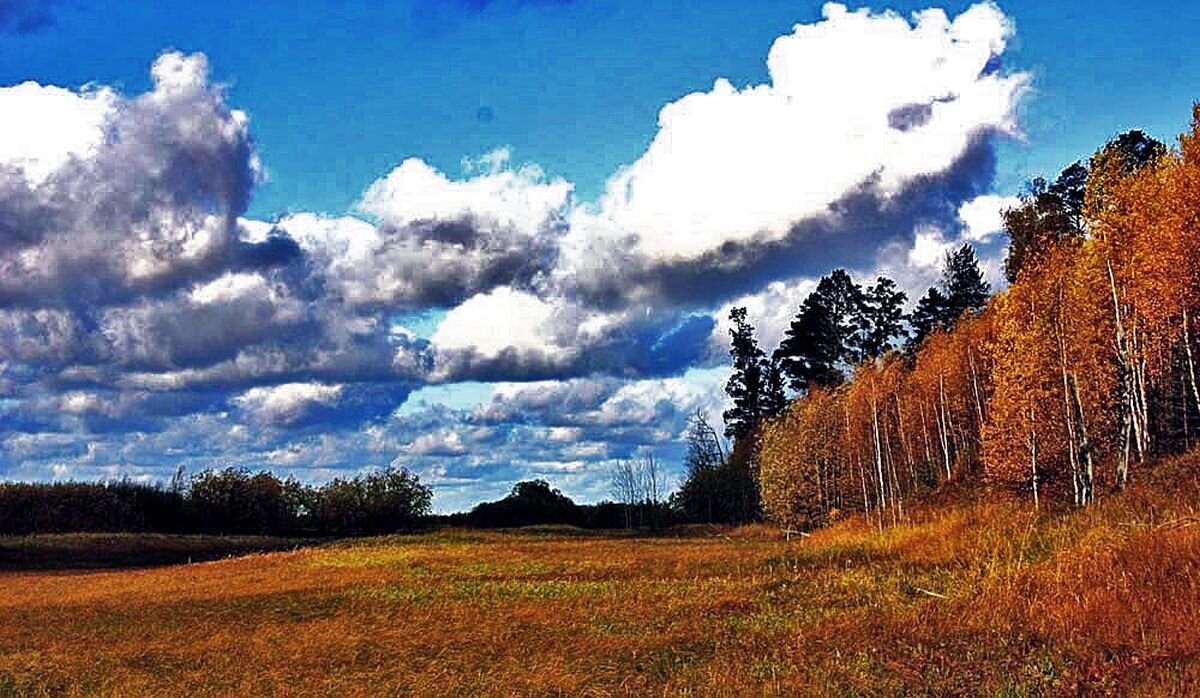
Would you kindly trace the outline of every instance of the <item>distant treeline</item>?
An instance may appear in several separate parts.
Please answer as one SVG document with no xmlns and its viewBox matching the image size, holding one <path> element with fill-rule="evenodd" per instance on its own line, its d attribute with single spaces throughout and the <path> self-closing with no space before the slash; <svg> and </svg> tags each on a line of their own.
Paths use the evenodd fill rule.
<svg viewBox="0 0 1200 698">
<path fill-rule="evenodd" d="M 420 525 L 430 509 L 432 490 L 406 469 L 387 468 L 351 478 L 339 478 L 319 486 L 310 486 L 263 471 L 256 473 L 236 468 L 202 472 L 184 480 L 181 473 L 167 485 L 125 481 L 93 483 L 0 483 L 0 534 L 83 532 L 151 532 L 286 535 L 348 535 L 390 532 Z"/>
<path fill-rule="evenodd" d="M 664 502 L 578 504 L 543 480 L 518 482 L 507 497 L 478 505 L 468 512 L 443 515 L 430 514 L 432 490 L 407 470 L 388 468 L 350 478 L 340 478 L 316 487 L 264 472 L 230 468 L 217 471 L 205 471 L 186 479 L 179 474 L 169 483 L 146 484 L 127 480 L 107 482 L 0 483 L 0 535 L 82 532 L 129 532 L 327 536 L 371 535 L 449 525 L 476 528 L 508 528 L 536 525 L 565 525 L 591 529 L 661 528 L 697 520 L 678 506 Z"/>
<path fill-rule="evenodd" d="M 536 525 L 566 525 L 592 529 L 661 528 L 689 521 L 684 512 L 663 502 L 646 501 L 630 504 L 607 501 L 596 504 L 578 504 L 543 480 L 517 482 L 508 496 L 496 501 L 481 503 L 468 512 L 435 518 L 438 523 L 475 528 L 508 528 Z"/>
</svg>

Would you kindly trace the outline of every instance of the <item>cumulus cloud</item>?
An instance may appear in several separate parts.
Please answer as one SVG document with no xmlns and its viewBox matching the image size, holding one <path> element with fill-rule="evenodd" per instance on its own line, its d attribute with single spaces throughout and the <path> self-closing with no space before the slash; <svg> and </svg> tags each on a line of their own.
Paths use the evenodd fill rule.
<svg viewBox="0 0 1200 698">
<path fill-rule="evenodd" d="M 959 216 L 963 226 L 963 239 L 974 242 L 987 242 L 995 235 L 1003 231 L 1003 211 L 1017 207 L 1021 203 L 1019 197 L 987 194 L 963 203 L 959 210 Z"/>
<path fill-rule="evenodd" d="M 167 463 L 199 468 L 228 463 L 284 469 L 311 478 L 394 461 L 416 468 L 437 484 L 442 508 L 505 491 L 513 479 L 550 473 L 571 493 L 593 499 L 603 496 L 607 465 L 645 449 L 676 455 L 691 411 L 722 412 L 729 307 L 747 305 L 767 349 L 776 344 L 814 279 L 836 266 L 889 273 L 911 292 L 935 277 L 943 250 L 962 239 L 994 246 L 1000 210 L 1012 200 L 992 194 L 993 138 L 1015 132 L 1014 109 L 1029 76 L 999 69 L 1013 25 L 993 4 L 976 5 L 953 19 L 937 9 L 907 17 L 828 5 L 821 20 L 778 38 L 767 56 L 768 82 L 742 87 L 723 80 L 664 106 L 648 150 L 612 176 L 597 202 L 575 202 L 572 185 L 500 149 L 464 163 L 461 175 L 443 173 L 421 159 L 406 159 L 371 185 L 344 216 L 294 212 L 268 222 L 244 219 L 254 184 L 262 177 L 247 119 L 210 80 L 205 56 L 166 52 L 151 66 L 152 89 L 134 97 L 101 86 L 73 90 L 30 83 L 0 89 L 0 470 L 85 477 L 120 472 L 142 477 Z M 466 380 L 496 382 L 489 398 L 470 408 L 395 409 L 419 386 Z M 435 318 L 429 333 L 395 329 L 416 312 Z"/>
<path fill-rule="evenodd" d="M 797 26 L 792 34 L 775 40 L 767 59 L 771 83 L 738 89 L 721 78 L 709 92 L 691 94 L 664 107 L 659 117 L 659 132 L 644 155 L 610 181 L 599 214 L 618 230 L 635 233 L 640 251 L 655 258 L 696 258 L 729 242 L 744 242 L 759 236 L 773 240 L 788 234 L 796 221 L 826 213 L 830 206 L 867 182 L 884 198 L 899 193 L 912 179 L 947 171 L 980 133 L 1012 130 L 1014 101 L 1027 80 L 1023 75 L 1005 76 L 988 69 L 1013 31 L 1009 21 L 993 4 L 976 5 L 951 21 L 941 9 L 919 12 L 912 23 L 895 13 L 848 12 L 843 5 L 826 4 L 822 23 Z M 897 120 L 896 113 L 921 115 Z"/>
<path fill-rule="evenodd" d="M 324 218 L 302 213 L 279 220 L 278 228 L 297 241 L 315 263 L 330 292 L 353 305 L 409 310 L 434 306 L 451 307 L 475 295 L 505 286 L 529 291 L 539 286 L 555 263 L 572 185 L 561 179 L 549 180 L 537 165 L 509 166 L 510 152 L 502 149 L 466 163 L 467 177 L 453 180 L 419 159 L 409 159 L 367 189 L 356 208 L 376 223 L 352 217 Z"/>
<path fill-rule="evenodd" d="M 817 255 L 822 261 L 875 249 L 889 238 L 910 238 L 915 224 L 933 219 L 953 223 L 959 203 L 982 193 L 993 175 L 989 137 L 1015 132 L 1014 107 L 1029 82 L 1027 73 L 1004 74 L 995 68 L 1012 32 L 1012 23 L 992 4 L 978 4 L 952 20 L 941 10 L 919 11 L 910 21 L 895 13 L 848 12 L 842 5 L 826 4 L 823 22 L 796 26 L 792 34 L 777 39 L 768 56 L 769 83 L 738 88 L 721 78 L 710 91 L 693 93 L 662 108 L 658 133 L 644 155 L 612 177 L 599 203 L 576 209 L 565 245 L 566 275 L 582 276 L 598 298 L 610 301 L 635 289 L 635 300 L 664 294 L 676 298 L 713 292 L 740 293 L 755 289 L 737 285 L 740 278 L 761 284 L 787 275 L 778 262 Z M 620 281 L 608 280 L 598 266 L 621 268 Z"/>
<path fill-rule="evenodd" d="M 449 312 L 438 326 L 432 338 L 433 344 L 440 349 L 454 351 L 472 351 L 484 359 L 494 359 L 507 349 L 517 353 L 544 353 L 552 356 L 570 352 L 570 347 L 557 346 L 551 337 L 547 336 L 547 325 L 555 311 L 552 305 L 532 294 L 503 287 L 487 293 L 476 295 Z"/>
<path fill-rule="evenodd" d="M 41 184 L 53 172 L 68 162 L 72 157 L 86 158 L 93 154 L 103 140 L 105 126 L 118 102 L 118 97 L 111 89 L 87 89 L 77 92 L 54 86 L 42 86 L 35 82 L 26 82 L 15 86 L 0 88 L 0 164 L 17 170 L 32 187 Z"/>
<path fill-rule="evenodd" d="M 226 108 L 221 90 L 208 84 L 208 63 L 202 54 L 189 55 L 165 53 L 152 65 L 153 90 L 135 99 L 118 98 L 109 90 L 91 90 L 73 95 L 57 88 L 25 84 L 5 91 L 5 113 L 17 113 L 0 149 L 0 205 L 5 213 L 0 219 L 0 302 L 33 305 L 102 303 L 175 288 L 217 273 L 251 250 L 239 244 L 237 217 L 245 209 L 259 169 L 244 113 Z M 46 129 L 45 123 L 59 123 L 66 140 L 50 145 L 59 132 Z"/>
<path fill-rule="evenodd" d="M 437 432 L 418 435 L 407 449 L 408 454 L 420 456 L 441 455 L 458 456 L 468 452 L 467 447 L 464 443 L 461 435 L 458 431 L 441 430 Z"/>
<path fill-rule="evenodd" d="M 734 307 L 746 307 L 748 317 L 754 325 L 759 344 L 768 352 L 780 344 L 794 317 L 799 311 L 801 302 L 817 287 L 816 279 L 800 278 L 787 281 L 778 281 L 768 284 L 766 288 L 759 292 L 742 296 L 722 305 L 714 315 L 715 322 L 711 340 L 712 353 L 711 362 L 718 364 L 727 362 L 732 326 L 728 316 Z"/>
<path fill-rule="evenodd" d="M 704 355 L 713 320 L 707 315 L 671 309 L 631 308 L 609 312 L 553 295 L 543 298 L 502 288 L 491 293 L 477 296 L 447 314 L 435 332 L 431 342 L 435 358 L 430 380 L 522 380 L 559 379 L 598 373 L 632 378 L 675 374 L 685 370 Z"/>
<path fill-rule="evenodd" d="M 233 399 L 234 403 L 251 415 L 255 420 L 276 424 L 286 424 L 294 421 L 304 414 L 313 404 L 330 404 L 336 402 L 343 390 L 342 385 L 326 385 L 318 383 L 288 383 L 275 386 L 251 388 Z"/>
<path fill-rule="evenodd" d="M 491 232 L 510 230 L 527 238 L 536 235 L 550 217 L 562 209 L 573 186 L 564 180 L 547 181 L 540 167 L 528 164 L 514 170 L 507 167 L 512 155 L 507 148 L 485 154 L 478 160 L 464 161 L 467 171 L 482 170 L 478 175 L 465 180 L 452 180 L 419 159 L 409 158 L 387 176 L 371 185 L 359 204 L 359 208 L 388 225 L 400 228 L 419 222 L 451 223 L 467 220 L 479 228 Z"/>
</svg>

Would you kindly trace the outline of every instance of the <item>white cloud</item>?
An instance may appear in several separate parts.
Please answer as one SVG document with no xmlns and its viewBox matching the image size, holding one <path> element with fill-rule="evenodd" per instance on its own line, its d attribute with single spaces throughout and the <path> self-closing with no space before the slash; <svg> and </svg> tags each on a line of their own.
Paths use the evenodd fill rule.
<svg viewBox="0 0 1200 698">
<path fill-rule="evenodd" d="M 33 82 L 26 82 L 15 86 L 0 88 L 0 166 L 7 165 L 20 169 L 30 184 L 37 186 L 72 157 L 86 158 L 92 154 L 104 138 L 104 126 L 117 102 L 117 96 L 108 88 L 88 89 L 77 92 L 54 86 L 43 86 Z"/>
<path fill-rule="evenodd" d="M 1018 197 L 987 194 L 961 204 L 958 213 L 964 227 L 963 240 L 978 242 L 987 242 L 997 233 L 1001 232 L 1004 226 L 1002 214 L 1005 210 L 1017 207 L 1021 203 Z"/>
<path fill-rule="evenodd" d="M 913 24 L 895 13 L 848 12 L 842 5 L 827 4 L 822 23 L 796 26 L 793 34 L 776 39 L 767 60 L 772 82 L 739 89 L 726 80 L 717 79 L 711 91 L 692 93 L 661 109 L 658 134 L 644 155 L 611 179 L 597 209 L 576 212 L 573 248 L 579 255 L 589 247 L 586 236 L 637 234 L 639 251 L 648 256 L 665 259 L 693 259 L 728 242 L 781 238 L 799 220 L 828 214 L 828 206 L 870 181 L 879 195 L 892 196 L 917 177 L 946 171 L 981 133 L 1014 131 L 1013 108 L 1029 77 L 1024 74 L 1005 76 L 987 68 L 1012 33 L 1012 24 L 993 4 L 977 4 L 952 21 L 940 9 L 916 13 Z"/>
<path fill-rule="evenodd" d="M 227 108 L 220 88 L 207 84 L 207 62 L 203 55 L 168 52 L 153 64 L 154 89 L 137 98 L 123 98 L 108 90 L 69 91 L 27 84 L 0 91 L 0 161 L 13 163 L 38 185 L 32 188 L 18 178 L 0 176 L 0 205 L 15 234 L 0 241 L 0 299 L 36 303 L 120 302 L 133 295 L 167 289 L 213 275 L 218 268 L 229 265 L 239 249 L 237 217 L 246 206 L 259 170 L 245 113 Z"/>
<path fill-rule="evenodd" d="M 343 386 L 314 383 L 288 383 L 275 386 L 263 386 L 252 388 L 234 398 L 233 402 L 259 422 L 274 424 L 286 424 L 304 416 L 314 404 L 333 405 L 342 394 Z"/>
<path fill-rule="evenodd" d="M 198 285 L 191 290 L 189 297 L 192 303 L 202 305 L 235 301 L 248 296 L 261 296 L 269 294 L 271 290 L 266 279 L 257 273 L 228 273 L 210 282 Z"/>
<path fill-rule="evenodd" d="M 525 165 L 515 170 L 508 168 L 509 150 L 501 149 L 471 163 L 470 169 L 484 169 L 480 175 L 464 180 L 452 180 L 420 159 L 410 158 L 367 190 L 359 204 L 361 210 L 392 226 L 403 227 L 422 221 L 452 222 L 469 219 L 482 228 L 512 229 L 526 236 L 534 236 L 565 204 L 574 186 L 562 179 L 546 180 L 544 172 L 537 165 Z"/>
<path fill-rule="evenodd" d="M 485 173 L 454 181 L 418 159 L 408 159 L 386 177 L 371 185 L 358 205 L 358 210 L 378 219 L 378 225 L 350 216 L 329 218 L 308 214 L 287 215 L 277 226 L 294 238 L 311 257 L 332 291 L 351 305 L 390 305 L 412 310 L 455 305 L 475 294 L 506 285 L 528 289 L 537 286 L 556 261 L 561 220 L 572 186 L 562 180 L 547 181 L 539 168 L 530 165 L 508 170 L 506 150 L 482 160 Z"/>
<path fill-rule="evenodd" d="M 581 428 L 577 427 L 549 427 L 544 438 L 552 442 L 563 443 L 569 443 L 577 441 L 581 438 L 583 432 Z"/>
<path fill-rule="evenodd" d="M 0 433 L 0 473 L 8 462 L 60 463 L 85 477 L 117 463 L 282 466 L 320 477 L 399 458 L 448 483 L 478 483 L 499 472 L 506 479 L 538 467 L 586 474 L 600 462 L 652 446 L 674 448 L 691 409 L 702 408 L 719 424 L 726 367 L 681 371 L 726 360 L 728 308 L 746 304 L 767 351 L 776 343 L 813 281 L 789 276 L 851 263 L 838 256 L 860 246 L 864 265 L 886 240 L 896 279 L 909 288 L 934 277 L 953 231 L 970 240 L 992 240 L 1002 197 L 980 196 L 991 172 L 963 154 L 976 134 L 1013 131 L 1012 108 L 1028 76 L 1005 76 L 990 67 L 1012 29 L 994 5 L 978 5 L 952 21 L 938 10 L 907 19 L 828 5 L 825 22 L 797 27 L 771 48 L 768 83 L 744 88 L 719 79 L 711 90 L 686 96 L 662 109 L 657 136 L 642 157 L 612 177 L 605 195 L 589 207 L 575 208 L 572 185 L 531 165 L 514 165 L 506 148 L 464 162 L 462 176 L 449 176 L 418 159 L 406 160 L 366 190 L 353 216 L 290 215 L 273 224 L 241 218 L 260 171 L 244 114 L 227 107 L 202 55 L 165 54 L 152 66 L 153 91 L 127 99 L 104 89 L 73 91 L 34 84 L 0 89 L 0 214 L 15 220 L 18 234 L 0 245 L 0 304 L 0 346 L 1 414 L 24 414 L 42 376 L 124 390 L 43 388 L 38 407 L 71 427 L 136 410 L 162 424 L 135 435 L 78 433 L 35 439 Z M 473 379 L 519 381 L 547 377 L 572 380 L 497 384 L 492 394 L 461 402 L 443 401 L 364 424 L 365 415 L 388 414 L 410 383 Z M 825 225 L 829 205 L 867 187 L 869 216 L 851 211 Z M 809 244 L 799 233 L 777 244 L 802 219 L 850 245 Z M 425 313 L 440 319 L 433 332 L 406 330 L 400 320 Z M 936 183 L 924 197 L 898 197 L 916 179 Z M 363 390 L 384 382 L 398 387 L 395 396 Z M 602 276 L 593 290 L 581 276 Z"/>
<path fill-rule="evenodd" d="M 118 406 L 114 400 L 106 400 L 98 394 L 84 391 L 74 391 L 60 395 L 58 409 L 64 413 L 74 415 L 100 414 L 112 416 L 118 413 Z"/>
<path fill-rule="evenodd" d="M 683 377 L 632 381 L 625 384 L 601 404 L 596 411 L 587 416 L 588 423 L 602 426 L 628 424 L 658 425 L 667 423 L 663 416 L 688 415 L 698 409 L 703 409 L 711 415 L 720 413 L 723 402 L 723 394 L 720 387 L 727 376 L 722 369 L 715 373 L 707 371 L 693 371 Z M 675 434 L 662 435 L 663 440 L 675 438 Z"/>
<path fill-rule="evenodd" d="M 548 332 L 555 309 L 553 305 L 532 294 L 501 287 L 490 292 L 476 295 L 449 312 L 438 325 L 432 338 L 433 344 L 440 350 L 472 351 L 481 358 L 495 358 L 506 350 L 554 355 L 560 355 L 570 349 L 556 345 Z"/>
<path fill-rule="evenodd" d="M 188 96 L 207 89 L 209 68 L 206 55 L 199 53 L 187 55 L 177 52 L 167 52 L 158 58 L 152 66 L 151 75 L 156 86 L 151 98 L 158 100 L 166 100 Z"/>
<path fill-rule="evenodd" d="M 714 315 L 716 322 L 712 337 L 712 344 L 715 358 L 724 364 L 728 359 L 731 324 L 728 317 L 731 309 L 738 306 L 747 308 L 748 321 L 754 326 L 759 344 L 768 354 L 780 343 L 804 299 L 815 289 L 817 281 L 810 279 L 792 279 L 794 280 L 773 282 L 760 292 L 743 296 L 722 305 Z"/>
<path fill-rule="evenodd" d="M 940 269 L 946 254 L 955 244 L 953 240 L 947 240 L 942 230 L 931 227 L 926 227 L 918 230 L 911 248 L 908 252 L 908 262 L 910 266 L 926 269 Z"/>
<path fill-rule="evenodd" d="M 418 435 L 408 448 L 408 452 L 415 455 L 431 455 L 450 456 L 466 454 L 468 450 L 459 433 L 455 431 L 440 430 L 436 432 Z"/>
</svg>

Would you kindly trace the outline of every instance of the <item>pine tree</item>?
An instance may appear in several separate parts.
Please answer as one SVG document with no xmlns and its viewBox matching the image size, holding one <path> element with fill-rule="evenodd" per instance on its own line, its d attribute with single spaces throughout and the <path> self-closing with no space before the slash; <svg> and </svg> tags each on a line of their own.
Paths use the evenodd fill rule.
<svg viewBox="0 0 1200 698">
<path fill-rule="evenodd" d="M 764 384 L 762 404 L 763 416 L 769 418 L 777 417 L 787 410 L 788 401 L 785 389 L 785 380 L 780 360 L 775 357 L 771 358 L 763 360 L 764 372 Z"/>
<path fill-rule="evenodd" d="M 945 256 L 942 277 L 938 287 L 931 287 L 919 301 L 909 320 L 913 333 L 906 346 L 910 352 L 914 350 L 938 328 L 951 329 L 964 312 L 980 310 L 988 300 L 990 289 L 979 267 L 977 258 L 970 244 L 965 244 Z"/>
<path fill-rule="evenodd" d="M 775 357 L 783 373 L 788 376 L 791 388 L 799 393 L 806 393 L 810 388 L 820 385 L 836 385 L 844 378 L 837 366 L 842 352 L 836 341 L 837 325 L 832 316 L 832 311 L 821 294 L 813 293 L 806 298 L 775 353 Z"/>
<path fill-rule="evenodd" d="M 732 398 L 734 406 L 723 414 L 726 425 L 725 434 L 736 441 L 750 434 L 763 416 L 764 381 L 764 353 L 759 346 L 752 327 L 747 320 L 746 307 L 734 307 L 729 314 L 734 327 L 730 330 L 731 338 L 730 354 L 733 359 L 733 372 L 726 386 L 726 393 Z"/>
<path fill-rule="evenodd" d="M 844 270 L 838 269 L 820 280 L 816 289 L 806 298 L 774 355 L 793 390 L 802 393 L 816 386 L 834 386 L 844 380 L 843 366 L 858 364 L 862 354 L 860 338 L 863 328 L 863 291 Z"/>
<path fill-rule="evenodd" d="M 948 298 L 936 287 L 931 287 L 919 301 L 910 318 L 912 333 L 907 346 L 910 350 L 920 346 L 922 342 L 944 323 L 947 313 Z"/>
<path fill-rule="evenodd" d="M 823 294 L 831 310 L 835 334 L 830 340 L 836 345 L 838 358 L 850 367 L 858 364 L 862 360 L 860 336 L 863 329 L 863 314 L 864 296 L 861 286 L 855 282 L 844 269 L 836 269 L 828 277 L 824 277 L 818 285 L 817 293 Z"/>
<path fill-rule="evenodd" d="M 868 360 L 882 356 L 894 347 L 893 340 L 908 335 L 903 326 L 905 320 L 904 305 L 908 297 L 904 292 L 897 289 L 894 281 L 885 277 L 878 277 L 875 284 L 865 292 L 860 312 L 863 320 L 860 346 L 862 358 Z"/>
<path fill-rule="evenodd" d="M 956 250 L 945 255 L 942 284 L 947 298 L 945 317 L 948 325 L 953 324 L 965 311 L 982 309 L 990 294 L 990 288 L 983 275 L 973 248 L 970 244 L 966 243 Z"/>
<path fill-rule="evenodd" d="M 1089 175 L 1089 168 L 1081 162 L 1076 162 L 1062 171 L 1053 185 L 1039 177 L 1030 182 L 1019 206 L 1003 212 L 1004 226 L 1010 240 L 1004 265 L 1006 278 L 1011 284 L 1016 281 L 1022 269 L 1036 265 L 1042 257 L 1062 242 L 1070 240 L 1082 240 L 1084 233 L 1083 213 L 1086 183 Z"/>
</svg>

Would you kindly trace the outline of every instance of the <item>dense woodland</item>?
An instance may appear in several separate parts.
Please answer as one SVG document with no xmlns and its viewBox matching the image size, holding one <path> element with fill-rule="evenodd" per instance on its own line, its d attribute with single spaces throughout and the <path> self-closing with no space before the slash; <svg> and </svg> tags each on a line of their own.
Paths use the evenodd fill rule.
<svg viewBox="0 0 1200 698">
<path fill-rule="evenodd" d="M 906 323 L 902 315 L 904 299 L 885 278 L 865 290 L 840 271 L 825 278 L 802 306 L 781 346 L 769 356 L 757 346 L 743 311 L 734 310 L 733 351 L 736 369 L 728 390 L 735 404 L 725 419 L 735 443 L 754 443 L 764 516 L 785 526 L 816 527 L 848 512 L 867 512 L 882 523 L 901 520 L 913 498 L 944 491 L 1024 497 L 1035 507 L 1085 507 L 1103 492 L 1122 489 L 1151 456 L 1190 450 L 1200 435 L 1200 397 L 1195 366 L 1200 290 L 1200 105 L 1195 107 L 1192 129 L 1171 149 L 1135 130 L 1113 139 L 1091 157 L 1064 170 L 1054 182 L 1034 180 L 1018 206 L 1003 215 L 1010 244 L 1005 266 L 1009 287 L 990 297 L 969 246 L 947 254 L 943 282 L 920 299 Z M 796 398 L 780 408 L 781 382 L 786 379 Z"/>
</svg>

